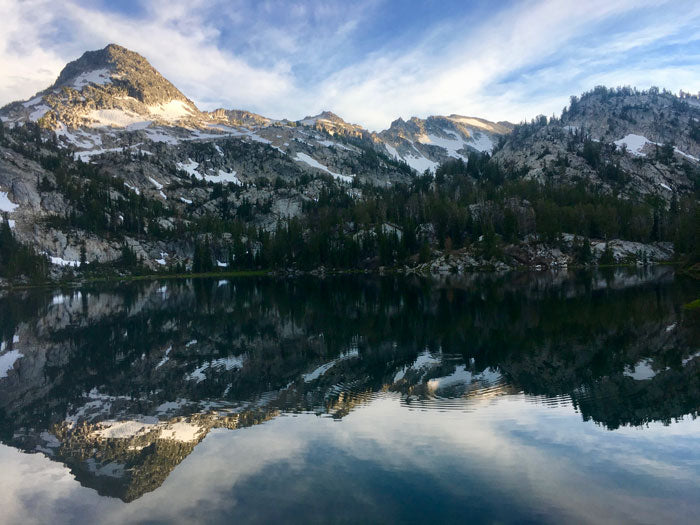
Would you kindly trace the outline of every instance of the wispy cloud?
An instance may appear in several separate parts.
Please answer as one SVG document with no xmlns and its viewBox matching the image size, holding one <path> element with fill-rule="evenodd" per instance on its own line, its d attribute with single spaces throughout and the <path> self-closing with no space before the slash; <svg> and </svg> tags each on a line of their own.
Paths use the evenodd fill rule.
<svg viewBox="0 0 700 525">
<path fill-rule="evenodd" d="M 281 2 L 277 0 L 254 2 L 155 1 L 142 3 L 139 9 L 122 9 L 74 0 L 64 0 L 59 8 L 46 0 L 0 0 L 0 14 L 7 29 L 0 34 L 0 104 L 28 96 L 51 83 L 66 61 L 113 41 L 140 52 L 197 104 L 208 109 L 220 106 L 250 109 L 274 117 L 300 118 L 327 108 L 374 130 L 386 127 L 394 118 L 446 113 L 458 113 L 517 121 L 540 114 L 558 113 L 572 95 L 600 83 L 646 86 L 658 85 L 672 89 L 700 90 L 700 7 L 693 2 L 531 0 L 472 10 L 461 3 L 441 17 L 436 10 L 423 25 L 418 18 L 426 14 L 408 2 L 372 0 L 351 3 L 322 0 L 306 2 Z"/>
</svg>

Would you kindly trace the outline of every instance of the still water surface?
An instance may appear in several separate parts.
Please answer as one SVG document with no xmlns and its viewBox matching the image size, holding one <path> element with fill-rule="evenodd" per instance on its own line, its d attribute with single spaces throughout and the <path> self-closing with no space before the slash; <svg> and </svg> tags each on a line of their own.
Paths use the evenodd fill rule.
<svg viewBox="0 0 700 525">
<path fill-rule="evenodd" d="M 602 522 L 693 523 L 700 514 L 700 422 L 695 419 L 700 405 L 700 316 L 681 307 L 700 296 L 700 284 L 675 275 L 670 268 L 605 273 L 517 274 L 444 279 L 349 277 L 282 280 L 263 278 L 136 283 L 57 291 L 36 290 L 0 296 L 0 522 L 5 523 L 455 522 L 520 523 Z"/>
</svg>

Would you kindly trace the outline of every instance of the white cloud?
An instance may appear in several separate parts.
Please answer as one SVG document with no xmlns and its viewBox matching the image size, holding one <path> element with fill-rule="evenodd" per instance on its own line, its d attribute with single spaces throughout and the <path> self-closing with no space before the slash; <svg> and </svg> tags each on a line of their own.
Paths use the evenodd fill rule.
<svg viewBox="0 0 700 525">
<path fill-rule="evenodd" d="M 440 114 L 453 112 L 482 116 L 496 120 L 507 119 L 516 121 L 540 113 L 559 112 L 573 92 L 553 93 L 548 89 L 549 78 L 534 77 L 532 82 L 517 82 L 511 87 L 497 85 L 500 80 L 515 71 L 545 63 L 566 48 L 578 60 L 554 66 L 552 71 L 562 77 L 571 77 L 576 68 L 586 68 L 586 62 L 605 56 L 605 46 L 629 49 L 676 34 L 681 28 L 667 23 L 646 34 L 635 45 L 634 28 L 623 34 L 590 36 L 602 21 L 623 16 L 633 16 L 633 11 L 646 7 L 638 2 L 556 2 L 523 3 L 510 10 L 499 13 L 471 31 L 460 31 L 457 22 L 437 29 L 446 41 L 443 53 L 435 53 L 433 47 L 434 33 L 407 52 L 393 56 L 378 54 L 361 63 L 348 67 L 329 78 L 320 91 L 324 103 L 373 127 L 381 127 L 397 116 Z M 544 96 L 526 99 L 518 91 L 528 92 L 539 90 Z M 588 50 L 579 46 L 581 38 L 597 43 Z M 620 64 L 618 78 L 635 65 Z M 697 19 L 697 12 L 688 11 L 685 20 Z M 586 75 L 595 78 L 596 69 L 589 69 Z M 595 84 L 581 80 L 587 90 Z M 697 73 L 693 78 L 698 82 L 700 77 Z"/>
<path fill-rule="evenodd" d="M 115 42 L 139 52 L 204 110 L 220 106 L 253 110 L 272 117 L 297 119 L 327 109 L 372 129 L 384 129 L 394 118 L 434 114 L 459 113 L 515 122 L 539 114 L 559 113 L 570 96 L 599 83 L 698 89 L 700 69 L 688 62 L 678 65 L 657 54 L 637 56 L 656 45 L 683 45 L 698 39 L 699 6 L 689 2 L 617 1 L 593 0 L 589 2 L 554 0 L 532 1 L 492 13 L 475 26 L 458 19 L 427 27 L 409 41 L 399 32 L 377 38 L 378 48 L 358 57 L 363 32 L 382 2 L 367 1 L 350 6 L 320 2 L 275 3 L 155 1 L 146 3 L 146 11 L 137 17 L 109 13 L 69 0 L 57 10 L 49 0 L 0 1 L 0 14 L 7 29 L 0 34 L 0 69 L 11 73 L 0 76 L 0 104 L 32 95 L 53 81 L 64 64 L 84 52 Z"/>
<path fill-rule="evenodd" d="M 237 101 L 239 106 L 243 106 L 280 96 L 291 87 L 291 78 L 283 68 L 256 68 L 216 46 L 217 30 L 197 14 L 202 2 L 154 2 L 149 4 L 148 16 L 139 20 L 102 12 L 73 2 L 64 2 L 60 17 L 50 1 L 38 0 L 19 4 L 2 0 L 0 13 L 12 21 L 9 27 L 17 28 L 0 36 L 1 55 L 0 61 L 3 71 L 16 71 L 10 83 L 4 77 L 0 89 L 0 104 L 27 97 L 51 84 L 67 61 L 74 59 L 85 50 L 101 48 L 111 42 L 118 43 L 145 55 L 153 65 L 187 95 L 200 101 L 217 100 Z M 52 33 L 58 26 L 72 37 L 68 42 L 46 42 L 44 35 Z"/>
<path fill-rule="evenodd" d="M 40 43 L 42 37 L 41 28 L 51 21 L 53 15 L 34 1 L 18 2 L 11 0 L 0 0 L 0 18 L 3 28 L 0 32 L 0 90 L 0 105 L 21 98 L 25 98 L 53 83 L 58 72 L 64 64 L 64 60 L 50 49 L 45 49 Z"/>
</svg>

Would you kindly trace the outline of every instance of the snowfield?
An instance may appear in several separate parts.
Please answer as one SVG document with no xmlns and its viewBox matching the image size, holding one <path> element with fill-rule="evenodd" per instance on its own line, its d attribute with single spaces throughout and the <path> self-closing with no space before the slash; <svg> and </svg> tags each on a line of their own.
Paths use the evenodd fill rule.
<svg viewBox="0 0 700 525">
<path fill-rule="evenodd" d="M 471 136 L 471 141 L 467 143 L 472 147 L 476 149 L 481 152 L 486 152 L 491 153 L 493 149 L 494 144 L 490 137 L 483 133 L 476 133 Z"/>
<path fill-rule="evenodd" d="M 90 127 L 110 127 L 127 128 L 132 130 L 141 129 L 148 127 L 152 121 L 146 120 L 139 114 L 131 111 L 118 109 L 103 109 L 99 110 L 92 110 L 84 116 L 92 121 Z"/>
<path fill-rule="evenodd" d="M 342 354 L 337 358 L 316 368 L 316 369 L 309 373 L 302 375 L 302 380 L 306 383 L 314 381 L 323 375 L 337 364 L 345 360 L 360 356 L 358 350 L 354 349 Z"/>
<path fill-rule="evenodd" d="M 101 423 L 104 427 L 94 433 L 101 438 L 116 439 L 124 439 L 134 437 L 138 435 L 152 430 L 155 425 L 151 423 L 147 423 L 136 421 L 114 421 Z"/>
<path fill-rule="evenodd" d="M 329 174 L 335 178 L 344 182 L 352 182 L 353 177 L 345 175 L 335 173 L 330 170 L 325 166 L 314 159 L 305 153 L 300 152 L 296 154 L 294 161 L 303 162 L 310 166 L 321 170 Z"/>
<path fill-rule="evenodd" d="M 28 108 L 37 104 L 43 100 L 43 96 L 38 96 L 22 104 L 25 108 Z"/>
<path fill-rule="evenodd" d="M 19 359 L 24 356 L 17 350 L 12 350 L 0 356 L 0 379 L 7 377 L 9 371 L 13 369 L 16 362 Z"/>
<path fill-rule="evenodd" d="M 16 225 L 16 221 L 11 219 L 8 219 L 9 228 L 14 229 Z M 0 215 L 0 225 L 4 220 Z"/>
<path fill-rule="evenodd" d="M 154 142 L 161 142 L 173 145 L 181 143 L 179 139 L 162 131 L 148 128 L 145 132 L 148 137 L 148 139 Z"/>
<path fill-rule="evenodd" d="M 201 178 L 202 176 L 196 170 L 199 165 L 200 164 L 189 158 L 187 163 L 183 163 L 179 162 L 177 164 L 178 169 L 185 171 L 191 176 L 193 176 L 196 178 Z"/>
<path fill-rule="evenodd" d="M 643 136 L 632 134 L 628 134 L 628 135 L 619 140 L 614 142 L 615 145 L 619 147 L 626 145 L 629 152 L 636 156 L 646 157 L 646 154 L 642 152 L 643 148 L 648 144 L 658 146 L 662 146 L 662 144 L 657 142 L 652 141 Z M 694 161 L 700 162 L 700 159 L 684 152 L 675 147 L 674 148 L 674 152 Z"/>
<path fill-rule="evenodd" d="M 13 203 L 9 200 L 7 192 L 0 192 L 0 212 L 10 213 L 20 206 Z"/>
<path fill-rule="evenodd" d="M 439 163 L 432 161 L 425 157 L 416 151 L 417 155 L 408 155 L 402 158 L 410 167 L 414 169 L 421 175 L 426 169 L 432 172 L 436 170 L 439 165 Z"/>
<path fill-rule="evenodd" d="M 64 266 L 75 267 L 79 267 L 81 262 L 77 261 L 65 260 L 65 259 L 58 257 L 50 256 L 51 263 L 55 265 Z"/>
<path fill-rule="evenodd" d="M 194 111 L 186 102 L 179 100 L 172 100 L 168 102 L 149 106 L 148 107 L 150 114 L 157 118 L 168 121 L 172 121 L 194 116 Z"/>
<path fill-rule="evenodd" d="M 151 177 L 149 175 L 148 179 L 149 177 L 150 182 L 154 185 L 157 190 L 161 190 L 163 187 L 163 185 Z"/>
<path fill-rule="evenodd" d="M 42 118 L 50 109 L 47 105 L 42 104 L 38 106 L 30 113 L 29 118 L 30 120 L 35 122 Z"/>
<path fill-rule="evenodd" d="M 387 143 L 384 144 L 384 145 L 390 157 L 392 157 L 397 160 L 402 160 L 402 159 L 395 148 Z"/>
<path fill-rule="evenodd" d="M 235 170 L 231 172 L 226 172 L 220 169 L 218 171 L 218 175 L 203 175 L 197 171 L 199 164 L 191 159 L 188 159 L 187 163 L 178 162 L 177 165 L 178 169 L 185 171 L 191 176 L 193 176 L 197 179 L 215 183 L 232 183 L 241 187 L 242 181 L 237 177 L 237 173 Z M 190 204 L 193 202 L 181 198 L 186 204 Z"/>
<path fill-rule="evenodd" d="M 434 134 L 426 135 L 421 135 L 418 139 L 419 143 L 432 145 L 440 147 L 446 150 L 448 156 L 455 158 L 460 158 L 466 160 L 464 156 L 456 152 L 464 147 L 464 142 L 453 133 L 445 130 L 442 131 L 448 136 L 446 137 L 440 137 Z"/>
<path fill-rule="evenodd" d="M 240 186 L 242 186 L 242 182 L 238 178 L 235 170 L 231 172 L 226 172 L 219 169 L 218 172 L 218 176 L 212 176 L 206 175 L 204 176 L 205 180 L 213 182 L 230 183 Z"/>
<path fill-rule="evenodd" d="M 643 136 L 632 134 L 628 134 L 628 135 L 619 140 L 613 143 L 620 148 L 626 145 L 628 151 L 632 154 L 636 156 L 641 156 L 645 158 L 646 154 L 642 152 L 643 148 L 648 144 L 656 144 Z"/>
<path fill-rule="evenodd" d="M 111 81 L 111 72 L 107 69 L 100 69 L 83 73 L 76 77 L 73 83 L 73 87 L 77 90 L 82 90 L 82 88 L 90 84 L 103 85 Z"/>
</svg>

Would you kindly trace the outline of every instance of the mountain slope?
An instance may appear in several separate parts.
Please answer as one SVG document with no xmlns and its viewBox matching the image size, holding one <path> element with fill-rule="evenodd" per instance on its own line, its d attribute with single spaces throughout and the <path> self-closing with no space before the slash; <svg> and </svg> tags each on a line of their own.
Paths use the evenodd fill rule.
<svg viewBox="0 0 700 525">
<path fill-rule="evenodd" d="M 599 87 L 580 97 L 572 97 L 572 104 L 562 112 L 561 118 L 548 119 L 540 116 L 530 123 L 516 126 L 503 145 L 494 155 L 494 161 L 527 179 L 545 183 L 565 184 L 587 181 L 610 193 L 619 193 L 631 198 L 658 196 L 668 202 L 675 196 L 700 190 L 700 107 L 664 91 L 639 91 L 628 88 L 610 89 Z"/>
<path fill-rule="evenodd" d="M 482 119 L 471 117 L 465 117 L 453 114 L 449 116 L 432 116 L 425 119 L 412 118 L 408 121 L 399 118 L 392 123 L 389 129 L 381 132 L 378 136 L 390 156 L 403 160 L 420 173 L 427 169 L 434 171 L 439 164 L 450 158 L 459 158 L 466 160 L 470 151 L 474 151 L 490 153 L 501 137 L 507 135 L 512 129 L 511 123 L 495 123 Z"/>
</svg>

